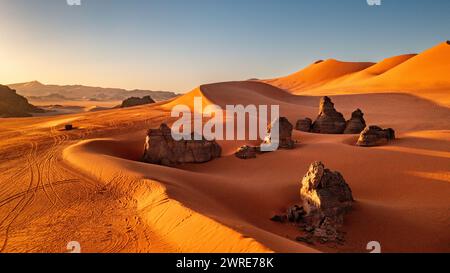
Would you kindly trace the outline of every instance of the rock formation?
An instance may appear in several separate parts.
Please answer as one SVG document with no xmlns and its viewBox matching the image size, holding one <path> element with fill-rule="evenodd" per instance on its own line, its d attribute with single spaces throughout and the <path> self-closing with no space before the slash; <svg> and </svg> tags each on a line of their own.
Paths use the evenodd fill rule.
<svg viewBox="0 0 450 273">
<path fill-rule="evenodd" d="M 266 143 L 271 143 L 272 139 L 272 127 L 274 127 L 275 123 L 278 123 L 279 127 L 279 144 L 278 148 L 285 149 L 293 149 L 295 144 L 296 143 L 292 140 L 292 136 L 293 126 L 286 117 L 281 117 L 275 121 L 274 122 L 274 123 L 269 125 L 267 129 L 267 136 L 265 140 L 263 141 Z"/>
<path fill-rule="evenodd" d="M 254 147 L 246 145 L 245 145 L 241 147 L 235 152 L 235 156 L 241 159 L 249 159 L 256 158 L 257 154 L 257 152 L 258 154 L 260 149 L 258 147 Z"/>
<path fill-rule="evenodd" d="M 352 207 L 354 201 L 351 190 L 340 173 L 329 170 L 320 162 L 314 162 L 309 168 L 301 183 L 300 196 L 302 200 L 302 206 L 296 205 L 287 209 L 286 215 L 275 215 L 270 219 L 275 222 L 284 222 L 288 221 L 297 223 L 308 235 L 296 237 L 298 241 L 305 242 L 312 245 L 317 238 L 322 243 L 333 242 L 342 243 L 344 239 L 343 233 L 339 230 L 343 223 L 344 216 Z"/>
<path fill-rule="evenodd" d="M 166 124 L 162 124 L 159 129 L 149 129 L 146 139 L 144 153 L 142 160 L 148 163 L 170 166 L 185 163 L 204 163 L 221 156 L 221 147 L 214 141 L 209 141 L 204 139 L 200 140 L 183 140 L 177 141 L 173 139 L 170 128 Z"/>
<path fill-rule="evenodd" d="M 15 90 L 13 90 L 6 86 L 0 84 L 0 117 L 28 117 L 32 116 L 31 113 L 42 113 L 46 111 L 30 104 L 27 99 L 17 94 Z"/>
<path fill-rule="evenodd" d="M 358 146 L 369 147 L 384 145 L 388 143 L 391 140 L 395 139 L 395 132 L 392 128 L 384 129 L 381 128 L 377 126 L 369 126 L 362 131 L 358 140 L 357 143 Z"/>
<path fill-rule="evenodd" d="M 366 123 L 364 119 L 364 115 L 362 111 L 358 109 L 352 113 L 351 119 L 346 122 L 346 127 L 344 131 L 344 134 L 360 134 L 366 127 Z"/>
<path fill-rule="evenodd" d="M 336 111 L 333 103 L 329 97 L 323 97 L 320 102 L 320 109 L 319 114 L 317 118 L 314 122 L 312 126 L 312 132 L 316 133 L 329 134 L 342 134 L 346 127 L 346 122 L 342 114 Z"/>
<path fill-rule="evenodd" d="M 337 222 L 341 222 L 343 215 L 351 208 L 354 201 L 351 190 L 347 183 L 339 172 L 335 172 L 325 168 L 324 164 L 321 162 L 314 162 L 309 168 L 301 183 L 302 184 L 300 194 L 303 204 L 303 208 L 308 216 L 313 217 L 317 222 L 311 224 L 316 225 L 321 222 L 324 218 L 329 218 Z"/>
<path fill-rule="evenodd" d="M 296 124 L 296 130 L 297 130 L 305 132 L 310 132 L 311 130 L 312 124 L 312 120 L 310 118 L 306 118 L 304 119 L 298 120 Z"/>
<path fill-rule="evenodd" d="M 124 100 L 121 105 L 120 108 L 124 108 L 142 105 L 155 103 L 155 101 L 149 96 L 144 96 L 143 98 L 135 97 L 131 97 Z"/>
</svg>

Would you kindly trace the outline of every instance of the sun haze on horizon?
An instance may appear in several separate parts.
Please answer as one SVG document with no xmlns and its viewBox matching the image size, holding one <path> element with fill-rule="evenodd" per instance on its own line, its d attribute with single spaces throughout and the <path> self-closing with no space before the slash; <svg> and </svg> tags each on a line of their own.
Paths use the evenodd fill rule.
<svg viewBox="0 0 450 273">
<path fill-rule="evenodd" d="M 0 0 L 3 15 L 0 19 L 0 85 L 36 80 L 49 84 L 77 84 L 134 89 L 168 90 L 178 92 L 185 92 L 203 83 L 254 78 L 270 78 L 292 73 L 317 60 L 332 58 L 350 61 L 379 61 L 386 57 L 409 53 L 418 53 L 450 37 L 450 20 L 444 11 L 450 9 L 450 2 L 445 0 L 429 1 L 403 1 L 383 0 L 381 6 L 369 6 L 365 0 L 333 1 L 278 1 L 274 0 L 260 1 L 255 0 L 185 1 L 178 0 L 168 1 L 121 1 L 117 0 L 105 1 L 82 0 L 82 6 L 68 6 L 65 0 L 40 0 L 36 1 L 18 0 Z"/>
</svg>

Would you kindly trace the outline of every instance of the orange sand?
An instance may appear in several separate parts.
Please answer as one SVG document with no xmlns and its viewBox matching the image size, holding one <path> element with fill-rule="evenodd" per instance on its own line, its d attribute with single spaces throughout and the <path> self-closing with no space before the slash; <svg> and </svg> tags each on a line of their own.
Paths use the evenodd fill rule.
<svg viewBox="0 0 450 273">
<path fill-rule="evenodd" d="M 400 138 L 387 146 L 367 149 L 353 146 L 357 135 L 320 135 L 295 132 L 294 137 L 300 142 L 294 150 L 265 154 L 253 160 L 241 161 L 231 154 L 241 143 L 229 141 L 220 143 L 224 148 L 224 157 L 205 164 L 181 166 L 175 169 L 136 162 L 141 154 L 146 129 L 171 120 L 169 110 L 174 101 L 147 106 L 65 116 L 17 119 L 3 119 L 0 124 L 1 141 L 0 242 L 3 252 L 62 252 L 69 241 L 80 241 L 83 252 L 314 252 L 365 252 L 366 243 L 373 240 L 381 242 L 384 251 L 405 251 L 409 252 L 450 251 L 449 217 L 450 109 L 408 94 L 385 93 L 333 96 L 336 107 L 347 116 L 357 107 L 364 110 L 368 123 L 394 127 Z M 353 190 L 357 202 L 354 210 L 346 219 L 347 240 L 344 246 L 334 248 L 324 245 L 308 246 L 295 241 L 295 237 L 302 234 L 296 227 L 271 222 L 268 218 L 299 201 L 298 193 L 300 180 L 313 160 L 322 160 L 328 167 L 341 171 Z M 283 114 L 292 121 L 307 116 L 315 118 L 319 97 L 295 96 L 267 84 L 255 82 L 230 82 L 202 86 L 175 101 L 189 105 L 193 94 L 204 96 L 206 103 L 229 104 L 241 103 L 279 104 Z M 79 128 L 69 132 L 59 130 L 68 121 Z"/>
<path fill-rule="evenodd" d="M 83 252 L 365 252 L 368 241 L 380 241 L 383 252 L 450 252 L 450 77 L 450 46 L 445 43 L 418 55 L 404 55 L 387 59 L 379 63 L 347 63 L 330 60 L 312 65 L 304 70 L 287 77 L 260 82 L 253 81 L 220 83 L 201 86 L 181 97 L 151 105 L 59 116 L 0 120 L 0 252 L 65 252 L 68 241 L 80 241 Z M 223 107 L 227 104 L 280 105 L 281 114 L 295 124 L 296 120 L 306 117 L 316 118 L 319 100 L 322 94 L 331 95 L 337 109 L 348 118 L 353 110 L 360 108 L 365 112 L 366 123 L 395 128 L 398 139 L 384 147 L 364 148 L 353 146 L 358 135 L 320 135 L 295 131 L 296 148 L 261 155 L 256 159 L 244 161 L 234 158 L 233 151 L 246 142 L 238 141 L 218 141 L 224 150 L 222 158 L 200 165 L 189 164 L 173 168 L 140 163 L 146 130 L 163 122 L 171 123 L 170 110 L 174 105 L 185 104 L 192 108 L 194 96 L 202 96 L 204 106 L 214 103 Z M 327 167 L 341 172 L 352 189 L 356 201 L 354 209 L 345 220 L 346 241 L 343 246 L 307 245 L 294 241 L 302 232 L 294 226 L 270 222 L 270 218 L 298 202 L 300 182 L 310 163 L 317 160 L 323 161 Z M 72 131 L 61 131 L 65 123 L 71 123 L 77 128 Z"/>
<path fill-rule="evenodd" d="M 313 64 L 305 69 L 286 77 L 268 80 L 264 81 L 280 88 L 288 90 L 293 93 L 306 95 L 355 94 L 389 92 L 403 92 L 428 99 L 445 106 L 450 106 L 450 79 L 449 75 L 450 67 L 450 44 L 444 42 L 417 55 L 411 54 L 399 56 L 387 59 L 377 64 L 363 63 L 347 63 L 331 60 L 317 64 Z"/>
</svg>

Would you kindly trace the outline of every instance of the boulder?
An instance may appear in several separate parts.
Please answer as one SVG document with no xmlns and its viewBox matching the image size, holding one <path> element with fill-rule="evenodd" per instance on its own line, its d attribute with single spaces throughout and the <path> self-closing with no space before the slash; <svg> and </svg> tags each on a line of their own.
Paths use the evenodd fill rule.
<svg viewBox="0 0 450 273">
<path fill-rule="evenodd" d="M 293 126 L 286 117 L 280 117 L 267 127 L 267 136 L 264 141 L 266 143 L 271 143 L 272 139 L 272 127 L 273 129 L 275 123 L 279 123 L 279 144 L 278 148 L 285 149 L 293 149 L 296 143 L 292 140 L 292 136 Z"/>
<path fill-rule="evenodd" d="M 144 162 L 168 166 L 172 166 L 185 163 L 204 163 L 219 157 L 221 156 L 221 147 L 214 141 L 209 141 L 204 139 L 200 140 L 181 140 L 177 141 L 173 139 L 170 128 L 166 124 L 162 124 L 159 129 L 149 129 L 147 135 L 144 150 L 144 154 L 142 159 Z"/>
<path fill-rule="evenodd" d="M 395 132 L 392 128 L 384 129 L 381 128 L 377 126 L 369 126 L 362 131 L 358 140 L 357 143 L 358 146 L 369 147 L 385 145 L 386 144 L 391 140 L 395 139 Z"/>
<path fill-rule="evenodd" d="M 260 149 L 258 147 L 254 147 L 245 145 L 241 147 L 235 152 L 235 156 L 241 159 L 249 159 L 256 158 L 257 154 L 258 153 Z"/>
<path fill-rule="evenodd" d="M 364 119 L 364 114 L 359 108 L 352 113 L 351 119 L 346 122 L 346 127 L 344 131 L 344 134 L 360 134 L 366 127 L 366 123 Z"/>
<path fill-rule="evenodd" d="M 306 132 L 310 132 L 311 130 L 312 124 L 312 120 L 309 118 L 304 118 L 306 119 L 301 119 L 297 121 L 296 126 L 296 130 Z"/>
<path fill-rule="evenodd" d="M 311 164 L 307 173 L 302 180 L 301 185 L 300 194 L 303 204 L 303 208 L 309 221 L 309 224 L 318 228 L 325 218 L 329 218 L 335 223 L 342 223 L 344 214 L 350 210 L 354 201 L 351 189 L 340 173 L 326 169 L 322 162 L 315 162 Z"/>
<path fill-rule="evenodd" d="M 344 117 L 341 113 L 337 112 L 335 108 L 334 109 L 334 104 L 329 97 L 323 97 L 320 102 L 320 109 L 319 114 L 317 118 L 312 125 L 312 132 L 316 133 L 329 134 L 342 134 L 346 127 L 346 121 Z"/>
<path fill-rule="evenodd" d="M 155 101 L 149 96 L 145 96 L 141 98 L 137 97 L 131 97 L 124 100 L 121 105 L 120 108 L 124 108 L 142 105 L 155 103 Z"/>
</svg>

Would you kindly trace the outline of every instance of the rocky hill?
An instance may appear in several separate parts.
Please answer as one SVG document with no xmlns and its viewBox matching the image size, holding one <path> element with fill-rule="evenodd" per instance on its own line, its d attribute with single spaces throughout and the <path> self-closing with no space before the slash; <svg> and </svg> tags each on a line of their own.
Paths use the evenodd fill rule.
<svg viewBox="0 0 450 273">
<path fill-rule="evenodd" d="M 0 117 L 4 118 L 5 117 L 27 117 L 32 116 L 31 113 L 41 113 L 45 111 L 30 104 L 27 99 L 17 94 L 15 90 L 10 89 L 8 86 L 0 85 Z"/>
</svg>

